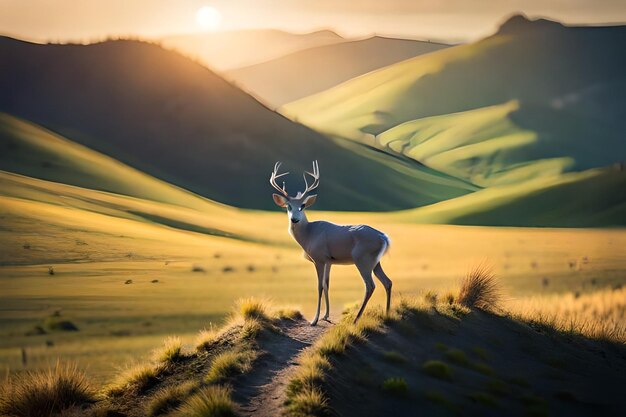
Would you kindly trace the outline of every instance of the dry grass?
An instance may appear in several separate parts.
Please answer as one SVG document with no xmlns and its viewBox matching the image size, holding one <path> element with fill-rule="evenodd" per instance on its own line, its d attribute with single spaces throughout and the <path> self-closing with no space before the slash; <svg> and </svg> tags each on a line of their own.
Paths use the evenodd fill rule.
<svg viewBox="0 0 626 417">
<path fill-rule="evenodd" d="M 237 417 L 236 406 L 231 397 L 230 389 L 220 386 L 210 386 L 203 389 L 199 392 L 188 399 L 182 407 L 178 411 L 176 415 L 187 417 Z"/>
<path fill-rule="evenodd" d="M 541 295 L 508 301 L 505 306 L 506 310 L 514 317 L 528 322 L 540 324 L 554 328 L 560 331 L 578 333 L 594 339 L 616 341 L 626 343 L 626 288 L 606 289 L 588 294 L 577 295 L 572 293 L 560 294 Z"/>
<path fill-rule="evenodd" d="M 182 340 L 178 336 L 173 336 L 165 339 L 163 346 L 153 352 L 153 357 L 155 361 L 160 363 L 169 364 L 175 363 L 181 360 L 184 356 L 182 349 Z"/>
<path fill-rule="evenodd" d="M 492 268 L 486 264 L 480 264 L 472 269 L 462 280 L 457 301 L 460 304 L 469 308 L 475 308 L 492 311 L 497 309 L 502 297 L 501 289 Z"/>
<path fill-rule="evenodd" d="M 307 387 L 300 392 L 296 394 L 291 398 L 286 411 L 286 416 L 299 417 L 323 416 L 328 414 L 328 402 L 324 394 L 320 389 L 313 387 Z"/>
<path fill-rule="evenodd" d="M 248 348 L 237 351 L 227 351 L 216 356 L 213 360 L 207 374 L 204 379 L 206 383 L 216 383 L 224 381 L 233 376 L 247 372 L 251 369 L 252 363 L 256 358 L 258 353 L 251 349 Z"/>
<path fill-rule="evenodd" d="M 158 380 L 159 375 L 164 370 L 164 365 L 162 364 L 155 365 L 150 363 L 144 363 L 128 367 L 115 377 L 111 383 L 104 387 L 104 393 L 108 396 L 119 396 L 130 390 L 143 390 L 155 384 Z"/>
<path fill-rule="evenodd" d="M 147 415 L 151 417 L 163 414 L 172 410 L 180 406 L 188 396 L 198 389 L 198 385 L 196 381 L 188 381 L 181 384 L 173 385 L 158 391 L 147 404 L 146 411 Z"/>
<path fill-rule="evenodd" d="M 55 367 L 45 372 L 33 372 L 15 376 L 7 381 L 0 389 L 0 415 L 21 417 L 40 416 L 48 416 L 62 411 L 73 406 L 95 401 L 95 392 L 83 373 L 79 371 L 75 365 L 62 365 L 57 363 Z"/>
<path fill-rule="evenodd" d="M 241 299 L 236 302 L 236 311 L 239 315 L 245 319 L 252 319 L 269 320 L 269 311 L 271 307 L 271 303 L 269 301 L 251 297 L 247 298 Z"/>
<path fill-rule="evenodd" d="M 208 329 L 204 329 L 199 332 L 196 338 L 195 344 L 197 351 L 206 350 L 216 343 L 217 343 L 219 339 L 222 334 L 222 331 L 215 328 L 211 325 Z"/>
</svg>

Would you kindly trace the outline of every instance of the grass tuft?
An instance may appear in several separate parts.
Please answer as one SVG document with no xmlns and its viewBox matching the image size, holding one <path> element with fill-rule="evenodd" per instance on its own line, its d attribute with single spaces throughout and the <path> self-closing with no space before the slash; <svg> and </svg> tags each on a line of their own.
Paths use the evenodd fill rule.
<svg viewBox="0 0 626 417">
<path fill-rule="evenodd" d="M 95 392 L 83 373 L 79 371 L 75 365 L 62 365 L 57 363 L 55 367 L 44 372 L 31 372 L 16 376 L 7 380 L 0 390 L 0 415 L 15 416 L 48 416 L 62 411 L 75 405 L 79 405 L 95 401 Z"/>
<path fill-rule="evenodd" d="M 458 298 L 458 303 L 469 308 L 476 308 L 484 310 L 496 310 L 502 298 L 500 288 L 496 278 L 490 266 L 484 264 L 480 264 L 472 269 L 462 280 Z"/>
<path fill-rule="evenodd" d="M 165 364 L 170 364 L 175 363 L 181 360 L 184 356 L 182 349 L 182 342 L 180 338 L 176 336 L 172 336 L 165 339 L 164 344 L 162 348 L 156 350 L 153 354 L 154 360 L 157 362 Z"/>
<path fill-rule="evenodd" d="M 220 354 L 215 357 L 212 362 L 208 372 L 204 380 L 208 383 L 216 383 L 221 382 L 235 375 L 247 372 L 252 368 L 252 362 L 257 358 L 257 353 L 250 349 L 243 349 L 245 350 L 233 351 L 227 351 Z"/>
<path fill-rule="evenodd" d="M 128 390 L 135 389 L 141 391 L 150 387 L 157 383 L 160 375 L 164 368 L 163 364 L 154 365 L 149 363 L 145 363 L 143 364 L 137 364 L 126 369 L 116 376 L 112 382 L 104 388 L 105 395 L 114 397 L 122 395 Z"/>
<path fill-rule="evenodd" d="M 403 355 L 400 353 L 396 351 L 387 351 L 383 353 L 383 355 L 384 359 L 389 362 L 395 363 L 402 364 L 407 362 L 407 358 Z"/>
<path fill-rule="evenodd" d="M 294 320 L 298 320 L 303 318 L 301 312 L 295 309 L 289 308 L 283 308 L 281 309 L 280 309 L 275 312 L 275 316 L 279 319 Z"/>
<path fill-rule="evenodd" d="M 210 386 L 203 389 L 199 392 L 188 399 L 182 407 L 178 411 L 177 415 L 188 417 L 236 417 L 237 415 L 235 408 L 235 404 L 231 398 L 230 389 L 220 386 Z"/>
<path fill-rule="evenodd" d="M 437 360 L 430 360 L 423 363 L 422 370 L 427 374 L 433 377 L 444 380 L 451 380 L 453 376 L 453 372 L 450 366 L 444 362 Z"/>
<path fill-rule="evenodd" d="M 221 332 L 217 330 L 211 325 L 211 328 L 201 330 L 198 334 L 195 341 L 196 348 L 198 351 L 207 350 L 213 345 L 218 342 Z"/>
<path fill-rule="evenodd" d="M 296 417 L 311 417 L 324 416 L 328 414 L 328 407 L 327 400 L 323 393 L 320 389 L 313 387 L 308 387 L 290 398 L 287 405 L 286 414 L 287 416 Z"/>
<path fill-rule="evenodd" d="M 173 385 L 157 391 L 147 405 L 146 410 L 148 416 L 152 417 L 164 414 L 180 406 L 186 398 L 196 390 L 199 388 L 196 381 L 188 381 L 181 384 Z"/>
<path fill-rule="evenodd" d="M 459 349 L 451 349 L 445 352 L 445 356 L 449 361 L 458 365 L 467 366 L 469 362 L 466 353 Z"/>
<path fill-rule="evenodd" d="M 408 384 L 404 378 L 388 378 L 383 382 L 382 387 L 383 391 L 390 393 L 392 395 L 399 397 L 406 397 L 408 394 Z"/>
<path fill-rule="evenodd" d="M 252 297 L 237 300 L 237 312 L 245 319 L 254 319 L 269 320 L 268 312 L 269 308 L 269 301 L 259 299 Z"/>
</svg>

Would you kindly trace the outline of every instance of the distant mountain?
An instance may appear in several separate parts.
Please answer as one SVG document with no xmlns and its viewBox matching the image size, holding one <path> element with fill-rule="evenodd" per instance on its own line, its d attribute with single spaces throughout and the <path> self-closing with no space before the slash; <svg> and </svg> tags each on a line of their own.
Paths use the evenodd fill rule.
<svg viewBox="0 0 626 417">
<path fill-rule="evenodd" d="M 320 93 L 286 105 L 280 110 L 285 114 L 325 133 L 373 145 L 389 153 L 408 157 L 434 169 L 483 187 L 521 182 L 543 176 L 550 177 L 569 171 L 579 171 L 623 162 L 626 158 L 626 63 L 626 26 L 598 27 L 569 27 L 547 20 L 530 21 L 523 16 L 514 16 L 502 25 L 497 33 L 475 43 L 453 47 L 404 61 L 354 79 Z"/>
<path fill-rule="evenodd" d="M 195 58 L 212 69 L 223 71 L 255 64 L 269 60 L 300 50 L 317 46 L 339 43 L 346 40 L 332 31 L 326 30 L 302 34 L 297 34 L 271 29 L 253 29 L 249 30 L 239 30 L 168 36 L 159 40 L 167 48 L 174 48 L 185 54 Z"/>
<path fill-rule="evenodd" d="M 350 79 L 391 64 L 420 55 L 445 48 L 450 45 L 422 41 L 390 38 L 376 36 L 366 39 L 335 43 L 302 50 L 265 62 L 228 71 L 227 76 L 274 108 L 290 102 L 327 89 Z"/>
<path fill-rule="evenodd" d="M 254 99 L 202 66 L 176 53 L 148 43 L 133 41 L 113 41 L 90 45 L 39 45 L 0 37 L 0 111 L 37 123 L 94 150 L 101 152 L 146 173 L 216 201 L 240 207 L 274 209 L 268 177 L 275 161 L 280 160 L 293 173 L 287 181 L 288 190 L 294 192 L 301 186 L 301 171 L 310 168 L 311 160 L 319 159 L 322 177 L 318 208 L 332 210 L 388 210 L 420 206 L 465 194 L 477 188 L 410 161 L 392 157 L 351 142 L 336 142 L 269 110 Z"/>
</svg>

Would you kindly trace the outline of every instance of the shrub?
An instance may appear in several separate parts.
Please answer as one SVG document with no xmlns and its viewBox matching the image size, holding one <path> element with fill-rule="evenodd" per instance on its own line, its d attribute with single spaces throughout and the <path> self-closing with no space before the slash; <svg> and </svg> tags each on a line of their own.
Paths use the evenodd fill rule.
<svg viewBox="0 0 626 417">
<path fill-rule="evenodd" d="M 404 378 L 388 378 L 383 382 L 382 387 L 383 390 L 395 396 L 404 397 L 408 395 L 408 385 Z"/>
<path fill-rule="evenodd" d="M 180 409 L 178 415 L 189 417 L 236 417 L 235 404 L 231 399 L 230 390 L 221 386 L 210 386 L 203 389 L 199 392 L 188 399 Z"/>
<path fill-rule="evenodd" d="M 452 369 L 445 363 L 441 361 L 435 360 L 430 360 L 423 363 L 422 370 L 429 375 L 438 379 L 451 380 L 453 375 Z"/>
<path fill-rule="evenodd" d="M 213 361 L 205 378 L 205 382 L 210 383 L 214 383 L 223 381 L 237 374 L 244 373 L 251 369 L 252 363 L 257 356 L 256 352 L 249 349 L 238 351 L 226 351 L 216 356 Z"/>
<path fill-rule="evenodd" d="M 163 414 L 180 406 L 187 397 L 198 388 L 196 381 L 188 381 L 162 389 L 155 393 L 155 394 L 147 405 L 146 409 L 148 416 L 155 416 Z"/>
<path fill-rule="evenodd" d="M 0 390 L 0 415 L 17 416 L 48 416 L 73 406 L 95 401 L 95 392 L 83 373 L 79 371 L 75 365 L 61 365 L 57 363 L 55 367 L 45 372 L 31 372 L 17 376 L 7 381 Z"/>
<path fill-rule="evenodd" d="M 470 308 L 477 308 L 485 310 L 492 310 L 496 309 L 501 299 L 501 291 L 495 276 L 490 267 L 484 264 L 481 264 L 471 270 L 463 279 L 461 285 L 458 298 L 458 303 Z"/>
</svg>

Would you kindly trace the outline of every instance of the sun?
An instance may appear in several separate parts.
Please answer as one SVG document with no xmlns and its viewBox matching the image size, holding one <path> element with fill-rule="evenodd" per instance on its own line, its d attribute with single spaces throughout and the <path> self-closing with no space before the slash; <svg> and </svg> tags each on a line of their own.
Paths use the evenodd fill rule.
<svg viewBox="0 0 626 417">
<path fill-rule="evenodd" d="M 196 22 L 203 30 L 212 31 L 219 29 L 221 23 L 222 17 L 221 13 L 215 8 L 211 6 L 201 6 L 196 13 Z"/>
</svg>

